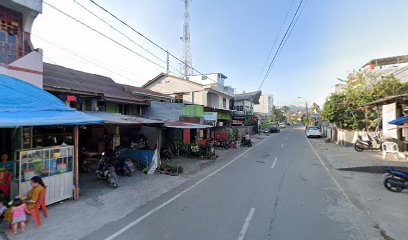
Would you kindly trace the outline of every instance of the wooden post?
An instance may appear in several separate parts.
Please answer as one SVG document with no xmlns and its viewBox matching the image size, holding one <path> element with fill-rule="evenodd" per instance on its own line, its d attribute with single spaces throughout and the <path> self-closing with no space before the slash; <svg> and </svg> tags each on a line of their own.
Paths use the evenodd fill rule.
<svg viewBox="0 0 408 240">
<path fill-rule="evenodd" d="M 366 106 L 365 109 L 365 126 L 367 133 L 369 131 L 368 128 L 368 110 Z"/>
<path fill-rule="evenodd" d="M 77 126 L 75 127 L 74 128 L 74 146 L 75 151 L 74 166 L 74 200 L 79 200 L 80 195 L 79 182 L 79 140 L 79 127 Z"/>
<path fill-rule="evenodd" d="M 161 127 L 158 126 L 156 127 L 158 136 L 157 139 L 157 157 L 158 161 L 157 162 L 158 166 L 156 167 L 160 168 L 161 162 L 160 152 L 161 146 L 161 136 L 162 130 L 161 132 Z"/>
</svg>

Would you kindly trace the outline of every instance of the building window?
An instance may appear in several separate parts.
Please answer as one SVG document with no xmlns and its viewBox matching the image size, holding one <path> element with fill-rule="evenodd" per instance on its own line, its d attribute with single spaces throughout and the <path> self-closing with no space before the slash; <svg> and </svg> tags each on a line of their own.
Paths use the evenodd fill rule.
<svg viewBox="0 0 408 240">
<path fill-rule="evenodd" d="M 178 103 L 183 103 L 183 94 L 176 94 L 175 97 L 175 102 Z"/>
<path fill-rule="evenodd" d="M 226 109 L 227 107 L 227 102 L 226 98 L 223 98 L 223 108 Z"/>
<path fill-rule="evenodd" d="M 3 63 L 9 64 L 17 59 L 23 55 L 22 52 L 23 47 L 22 40 L 22 15 L 19 13 L 6 8 L 0 6 L 0 62 Z"/>
</svg>

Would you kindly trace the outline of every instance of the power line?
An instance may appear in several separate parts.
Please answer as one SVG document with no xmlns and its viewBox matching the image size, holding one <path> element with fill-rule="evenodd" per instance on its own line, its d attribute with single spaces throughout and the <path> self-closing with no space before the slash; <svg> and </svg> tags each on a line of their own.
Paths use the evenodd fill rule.
<svg viewBox="0 0 408 240">
<path fill-rule="evenodd" d="M 62 14 L 68 17 L 84 26 L 93 31 L 104 37 L 120 46 L 125 49 L 144 59 L 149 62 L 161 68 L 166 69 L 166 67 L 164 67 L 157 63 L 147 58 L 128 47 L 114 39 L 101 32 L 90 26 L 81 21 L 74 17 L 68 14 L 56 7 L 49 3 L 45 1 L 43 1 L 44 3 Z"/>
<path fill-rule="evenodd" d="M 134 81 L 139 82 L 137 81 L 129 78 L 120 73 L 113 71 L 110 69 L 108 69 L 104 66 L 88 59 L 84 56 L 82 56 L 79 54 L 67 48 L 54 44 L 49 41 L 48 41 L 43 38 L 36 35 L 33 35 L 44 42 L 49 44 L 66 52 L 83 60 L 91 64 L 107 71 L 108 72 L 112 73 L 133 82 Z M 56 64 L 55 61 L 53 61 L 50 59 L 54 64 Z M 116 68 L 112 66 L 110 66 L 113 68 Z M 140 82 L 138 83 L 141 85 L 142 85 Z M 109 64 L 103 63 L 107 65 Z M 122 71 L 124 70 L 118 69 Z"/>
<path fill-rule="evenodd" d="M 165 52 L 168 52 L 170 56 L 174 58 L 180 62 L 180 63 L 185 64 L 185 62 L 173 54 L 169 52 L 149 38 L 122 20 L 111 12 L 94 1 L 93 0 L 89 0 L 89 1 L 102 10 L 120 22 L 142 37 L 148 41 L 152 44 L 160 49 Z M 185 65 L 190 68 L 196 72 L 202 75 L 204 74 L 202 73 L 193 67 L 189 65 Z"/>
<path fill-rule="evenodd" d="M 291 21 L 278 47 L 270 64 L 269 65 L 268 69 L 258 89 L 259 90 L 260 90 L 264 82 L 269 75 L 272 67 L 276 60 L 281 48 L 283 47 L 284 43 L 286 43 L 285 39 L 294 23 L 295 20 L 304 0 L 300 0 L 299 4 L 294 15 L 293 16 Z"/>
<path fill-rule="evenodd" d="M 112 29 L 126 38 L 137 46 L 139 47 L 157 59 L 163 63 L 167 64 L 167 61 L 166 61 L 162 59 L 158 56 L 153 53 L 141 45 L 136 42 L 131 38 L 119 30 L 103 19 L 96 14 L 80 3 L 76 0 L 73 0 L 73 2 L 74 2 L 90 14 L 92 15 L 104 23 Z M 172 67 L 175 71 L 179 71 L 178 69 L 170 65 L 168 66 Z"/>
<path fill-rule="evenodd" d="M 285 17 L 283 21 L 275 38 L 271 48 L 265 61 L 261 71 L 258 78 L 258 82 L 260 80 L 264 72 L 266 67 L 269 60 L 272 55 L 273 51 L 274 50 L 278 39 L 282 31 L 286 21 L 292 8 L 295 1 L 296 0 L 292 0 L 291 4 L 287 12 L 286 13 Z"/>
<path fill-rule="evenodd" d="M 296 25 L 301 15 L 302 14 L 307 2 L 307 0 L 305 0 L 303 5 L 302 6 L 302 7 L 293 25 L 284 43 L 282 48 L 280 50 L 278 54 L 278 56 L 280 55 L 281 51 L 282 51 L 284 46 L 285 46 L 287 41 L 290 37 L 292 33 L 292 32 Z"/>
</svg>

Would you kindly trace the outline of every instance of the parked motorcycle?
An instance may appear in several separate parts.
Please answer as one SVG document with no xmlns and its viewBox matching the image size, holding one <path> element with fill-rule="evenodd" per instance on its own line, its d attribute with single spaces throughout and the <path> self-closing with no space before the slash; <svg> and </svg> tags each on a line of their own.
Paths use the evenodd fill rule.
<svg viewBox="0 0 408 240">
<path fill-rule="evenodd" d="M 216 140 L 215 143 L 215 147 L 218 148 L 225 149 L 229 149 L 230 147 L 230 145 L 228 141 L 224 141 Z"/>
<path fill-rule="evenodd" d="M 171 148 L 170 146 L 166 148 L 162 148 L 160 152 L 160 157 L 164 159 L 168 159 L 168 160 L 172 159 L 173 155 L 173 153 Z"/>
<path fill-rule="evenodd" d="M 266 134 L 264 135 L 269 136 L 270 135 L 270 131 L 266 130 L 262 130 L 261 133 Z"/>
<path fill-rule="evenodd" d="M 97 177 L 102 180 L 106 180 L 113 188 L 117 188 L 118 186 L 118 177 L 116 173 L 115 168 L 103 151 L 101 158 L 98 163 L 98 167 L 96 173 Z"/>
<path fill-rule="evenodd" d="M 241 145 L 244 146 L 248 147 L 252 147 L 253 143 L 252 145 L 252 140 L 248 138 L 248 139 L 244 136 L 242 136 L 241 141 Z"/>
<path fill-rule="evenodd" d="M 384 185 L 386 189 L 392 192 L 400 192 L 404 189 L 408 189 L 408 172 L 398 171 L 400 170 L 395 170 L 391 168 L 386 167 L 383 169 L 387 172 L 384 176 Z"/>
<path fill-rule="evenodd" d="M 379 136 L 375 136 L 374 139 L 374 141 L 370 140 L 357 140 L 355 144 L 354 145 L 354 149 L 358 152 L 362 152 L 365 150 L 382 150 L 382 141 Z"/>
<path fill-rule="evenodd" d="M 115 171 L 121 175 L 130 177 L 131 175 L 132 177 L 134 170 L 135 172 L 135 167 L 133 161 L 129 159 L 122 158 L 120 157 L 121 151 L 125 149 L 120 146 L 118 146 L 109 158 L 115 168 Z"/>
</svg>

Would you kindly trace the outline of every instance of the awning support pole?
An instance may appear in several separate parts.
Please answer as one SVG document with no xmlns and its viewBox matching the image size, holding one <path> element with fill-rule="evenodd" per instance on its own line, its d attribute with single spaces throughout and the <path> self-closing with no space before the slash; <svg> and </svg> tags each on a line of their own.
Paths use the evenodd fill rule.
<svg viewBox="0 0 408 240">
<path fill-rule="evenodd" d="M 80 195 L 79 182 L 79 140 L 79 127 L 77 126 L 75 127 L 74 128 L 74 142 L 75 150 L 74 169 L 74 200 L 79 200 Z"/>
</svg>

